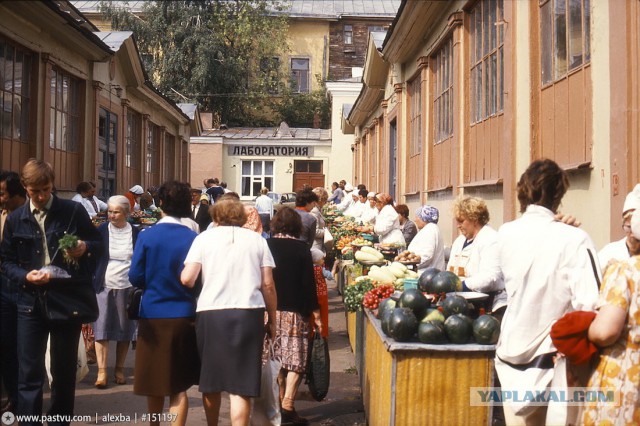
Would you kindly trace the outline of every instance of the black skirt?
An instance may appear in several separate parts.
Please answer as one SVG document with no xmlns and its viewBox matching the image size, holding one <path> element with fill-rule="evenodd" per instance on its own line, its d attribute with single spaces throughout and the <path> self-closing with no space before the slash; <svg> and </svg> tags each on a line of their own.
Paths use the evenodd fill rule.
<svg viewBox="0 0 640 426">
<path fill-rule="evenodd" d="M 210 393 L 227 392 L 231 394 L 247 397 L 256 397 L 260 395 L 261 363 L 262 343 L 265 335 L 264 326 L 264 309 L 225 309 L 204 311 L 197 313 L 196 324 L 196 332 L 198 348 L 202 362 L 200 373 L 199 390 L 203 393 Z"/>
</svg>

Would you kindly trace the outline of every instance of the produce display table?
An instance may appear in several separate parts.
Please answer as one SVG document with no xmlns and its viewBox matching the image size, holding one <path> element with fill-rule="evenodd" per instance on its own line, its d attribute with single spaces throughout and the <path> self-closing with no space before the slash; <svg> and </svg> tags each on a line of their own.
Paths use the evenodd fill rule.
<svg viewBox="0 0 640 426">
<path fill-rule="evenodd" d="M 380 328 L 380 321 L 367 309 L 365 315 L 364 359 L 362 379 L 362 388 L 366 417 L 370 426 L 386 425 L 489 425 L 492 417 L 491 406 L 469 406 L 470 387 L 493 387 L 493 362 L 496 345 L 463 344 L 430 345 L 418 343 L 399 343 L 387 337 Z"/>
</svg>

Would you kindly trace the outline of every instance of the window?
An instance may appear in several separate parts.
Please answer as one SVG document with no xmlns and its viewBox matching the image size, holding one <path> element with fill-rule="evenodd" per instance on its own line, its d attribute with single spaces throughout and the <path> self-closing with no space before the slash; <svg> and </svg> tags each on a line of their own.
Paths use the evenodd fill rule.
<svg viewBox="0 0 640 426">
<path fill-rule="evenodd" d="M 590 0 L 545 0 L 540 2 L 541 67 L 541 80 L 543 85 L 556 81 L 566 76 L 570 72 L 590 62 Z"/>
<path fill-rule="evenodd" d="M 386 30 L 384 26 L 368 26 L 368 33 L 375 32 L 382 32 L 386 31 Z"/>
<path fill-rule="evenodd" d="M 353 44 L 353 26 L 351 25 L 344 25 L 344 32 L 343 41 L 345 45 L 349 45 Z"/>
<path fill-rule="evenodd" d="M 291 70 L 292 88 L 294 92 L 299 93 L 309 93 L 309 58 L 291 58 Z"/>
<path fill-rule="evenodd" d="M 127 116 L 127 130 L 125 148 L 125 166 L 135 169 L 138 169 L 139 165 L 139 159 L 141 132 L 142 125 L 141 124 L 141 115 L 133 111 L 128 111 Z"/>
<path fill-rule="evenodd" d="M 266 87 L 267 92 L 274 94 L 279 92 L 278 88 L 280 81 L 280 59 L 277 57 L 273 57 L 269 58 L 262 58 L 260 62 L 260 69 L 264 79 L 264 83 Z"/>
<path fill-rule="evenodd" d="M 435 79 L 434 98 L 434 143 L 437 144 L 453 136 L 453 43 L 451 37 L 436 54 L 434 58 L 434 73 Z"/>
<path fill-rule="evenodd" d="M 25 143 L 27 142 L 30 119 L 29 118 L 30 100 L 31 62 L 32 58 L 29 52 L 16 47 L 0 39 L 0 107 L 0 136 L 4 139 L 9 139 Z"/>
<path fill-rule="evenodd" d="M 242 174 L 241 178 L 242 190 L 241 196 L 252 197 L 256 197 L 260 195 L 260 191 L 262 187 L 273 188 L 274 162 L 272 161 L 253 160 L 251 161 L 242 161 Z"/>
<path fill-rule="evenodd" d="M 322 173 L 322 161 L 317 161 L 295 160 L 295 173 Z"/>
<path fill-rule="evenodd" d="M 101 107 L 99 111 L 98 142 L 99 157 L 98 172 L 98 177 L 100 181 L 100 196 L 107 198 L 114 194 L 116 190 L 115 184 L 116 178 L 116 169 L 117 165 L 116 158 L 116 154 L 118 135 L 118 116 L 112 112 L 106 109 Z"/>
<path fill-rule="evenodd" d="M 50 87 L 51 94 L 50 117 L 50 139 L 49 144 L 50 148 L 74 153 L 78 152 L 79 146 L 79 129 L 80 117 L 79 84 L 78 80 L 54 67 L 51 72 Z"/>
<path fill-rule="evenodd" d="M 159 183 L 160 179 L 159 172 L 159 159 L 160 137 L 160 127 L 150 122 L 149 121 L 148 128 L 145 169 L 147 176 L 147 185 Z"/>
<path fill-rule="evenodd" d="M 504 56 L 503 49 L 504 39 L 503 0 L 486 0 L 478 3 L 470 13 L 470 34 L 471 38 L 470 55 L 471 71 L 470 75 L 471 123 L 477 123 L 491 116 L 503 111 L 503 60 Z"/>
<path fill-rule="evenodd" d="M 165 136 L 164 146 L 165 144 L 164 155 L 164 172 L 163 181 L 174 179 L 175 175 L 175 160 L 176 156 L 175 149 L 175 136 L 171 135 L 167 133 Z"/>
<path fill-rule="evenodd" d="M 409 119 L 410 123 L 409 134 L 410 139 L 409 144 L 409 155 L 413 156 L 421 154 L 422 135 L 421 120 L 422 101 L 421 92 L 422 87 L 421 82 L 421 77 L 419 76 L 408 83 L 409 107 Z"/>
</svg>

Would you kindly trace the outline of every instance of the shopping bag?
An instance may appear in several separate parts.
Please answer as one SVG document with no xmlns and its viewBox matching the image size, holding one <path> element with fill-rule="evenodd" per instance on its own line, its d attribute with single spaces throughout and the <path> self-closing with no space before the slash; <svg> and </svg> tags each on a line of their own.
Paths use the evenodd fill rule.
<svg viewBox="0 0 640 426">
<path fill-rule="evenodd" d="M 84 341 L 81 337 L 78 344 L 77 358 L 76 373 L 76 382 L 80 382 L 88 374 L 89 370 L 86 353 L 86 349 Z M 51 372 L 50 349 L 50 336 L 47 341 L 47 344 L 45 356 L 45 367 L 49 382 L 50 387 L 53 380 Z"/>
<path fill-rule="evenodd" d="M 326 338 L 322 337 L 317 328 L 311 343 L 309 359 L 307 369 L 306 380 L 312 397 L 317 401 L 322 401 L 326 396 L 328 392 L 330 381 L 330 358 L 328 344 Z"/>
<path fill-rule="evenodd" d="M 254 399 L 252 413 L 250 423 L 253 426 L 260 426 L 281 425 L 281 417 L 279 395 L 279 386 L 277 381 L 278 375 L 282 365 L 281 361 L 277 359 L 274 354 L 273 341 L 269 340 L 269 352 L 266 363 L 262 366 L 261 381 L 261 392 L 260 397 Z"/>
</svg>

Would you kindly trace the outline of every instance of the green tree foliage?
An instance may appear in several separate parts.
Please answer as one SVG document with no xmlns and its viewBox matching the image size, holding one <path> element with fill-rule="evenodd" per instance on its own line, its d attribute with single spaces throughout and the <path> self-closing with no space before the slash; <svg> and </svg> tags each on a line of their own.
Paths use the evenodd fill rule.
<svg viewBox="0 0 640 426">
<path fill-rule="evenodd" d="M 221 122 L 233 126 L 272 125 L 280 120 L 279 113 L 265 114 L 264 108 L 273 96 L 273 74 L 264 71 L 264 58 L 286 57 L 287 47 L 287 16 L 283 13 L 273 13 L 274 9 L 282 11 L 285 4 L 278 0 L 194 0 L 190 1 L 147 1 L 142 12 L 138 17 L 128 11 L 126 2 L 101 2 L 101 11 L 111 23 L 113 30 L 128 30 L 133 32 L 151 80 L 164 93 L 178 102 L 196 102 L 203 110 L 214 112 Z"/>
<path fill-rule="evenodd" d="M 311 93 L 307 94 L 293 92 L 290 87 L 282 87 L 280 91 L 281 97 L 272 100 L 272 108 L 275 112 L 281 121 L 285 121 L 291 127 L 315 127 L 316 123 L 321 128 L 330 128 L 331 121 L 330 103 L 327 94 L 325 85 L 320 76 L 316 74 L 316 79 L 320 88 L 315 90 Z"/>
</svg>

